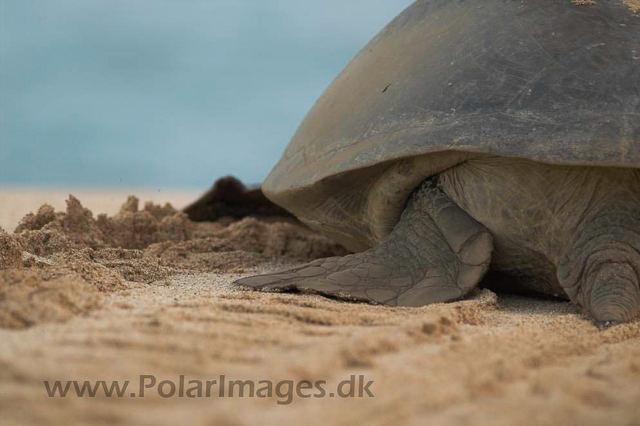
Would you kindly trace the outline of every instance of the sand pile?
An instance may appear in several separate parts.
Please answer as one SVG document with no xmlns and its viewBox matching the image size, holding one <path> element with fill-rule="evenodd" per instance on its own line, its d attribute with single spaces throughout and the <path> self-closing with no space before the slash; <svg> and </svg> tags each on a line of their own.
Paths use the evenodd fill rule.
<svg viewBox="0 0 640 426">
<path fill-rule="evenodd" d="M 15 238 L 8 234 L 0 227 L 0 270 L 10 268 L 20 268 L 22 265 L 22 248 Z"/>
<path fill-rule="evenodd" d="M 68 319 L 71 313 L 83 312 L 92 303 L 84 303 L 84 297 L 74 298 L 87 289 L 105 292 L 126 288 L 125 282 L 148 283 L 164 279 L 177 274 L 219 271 L 242 272 L 246 269 L 277 259 L 283 264 L 308 261 L 321 257 L 347 254 L 344 249 L 326 238 L 312 232 L 289 216 L 271 216 L 260 220 L 250 216 L 238 219 L 228 216 L 221 217 L 214 222 L 195 222 L 169 204 L 162 206 L 147 202 L 141 210 L 139 200 L 131 195 L 122 206 L 119 213 L 111 217 L 101 214 L 96 217 L 72 195 L 68 198 L 66 212 L 57 212 L 49 205 L 42 205 L 37 212 L 27 214 L 12 234 L 0 230 L 0 269 L 9 269 L 0 280 L 0 311 L 5 312 L 0 319 L 0 327 L 18 328 L 44 321 L 56 321 Z M 44 299 L 32 295 L 51 291 L 55 296 Z M 224 187 L 229 194 L 228 185 L 217 185 Z M 66 283 L 64 288 L 59 287 L 62 282 Z"/>
</svg>

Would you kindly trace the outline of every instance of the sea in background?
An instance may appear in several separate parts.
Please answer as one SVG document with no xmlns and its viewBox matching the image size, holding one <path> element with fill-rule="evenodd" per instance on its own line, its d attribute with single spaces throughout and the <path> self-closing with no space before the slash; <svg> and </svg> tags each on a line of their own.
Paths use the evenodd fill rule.
<svg viewBox="0 0 640 426">
<path fill-rule="evenodd" d="M 219 176 L 233 174 L 248 184 L 261 182 L 278 159 L 297 126 L 322 91 L 368 40 L 412 1 L 408 0 L 280 0 L 274 1 L 222 0 L 0 0 L 0 186 L 119 188 L 147 187 L 152 191 L 191 188 L 205 189 Z"/>
</svg>

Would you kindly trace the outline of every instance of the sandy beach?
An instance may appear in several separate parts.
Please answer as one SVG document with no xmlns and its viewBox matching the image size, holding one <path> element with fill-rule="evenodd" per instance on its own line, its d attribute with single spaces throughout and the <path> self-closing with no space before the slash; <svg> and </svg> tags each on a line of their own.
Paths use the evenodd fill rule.
<svg viewBox="0 0 640 426">
<path fill-rule="evenodd" d="M 7 231 L 0 236 L 0 425 L 90 424 L 121 425 L 193 424 L 202 425 L 284 424 L 445 425 L 581 424 L 586 425 L 640 425 L 640 321 L 600 330 L 571 303 L 478 290 L 467 300 L 418 308 L 396 308 L 335 300 L 312 294 L 268 293 L 256 292 L 232 286 L 234 279 L 345 252 L 342 248 L 288 218 L 221 218 L 215 222 L 193 222 L 164 202 L 180 209 L 197 194 L 129 191 L 74 193 L 75 199 L 55 190 L 0 190 L 2 227 Z M 75 381 L 131 383 L 122 397 L 107 397 L 100 389 L 94 397 L 76 397 L 72 388 L 67 397 L 49 397 L 44 383 Z M 222 375 L 225 381 L 269 381 L 275 385 L 271 397 L 251 396 L 247 386 L 244 396 L 218 395 Z M 369 395 L 342 397 L 337 393 L 341 382 L 352 378 L 371 383 Z M 218 381 L 210 395 L 179 396 L 179 383 Z M 318 389 L 299 394 L 289 390 L 304 382 L 325 382 L 326 395 L 304 398 Z M 140 381 L 148 385 L 152 377 L 178 386 L 170 397 L 171 385 L 149 386 L 141 398 Z M 20 218 L 33 211 L 17 226 Z"/>
</svg>

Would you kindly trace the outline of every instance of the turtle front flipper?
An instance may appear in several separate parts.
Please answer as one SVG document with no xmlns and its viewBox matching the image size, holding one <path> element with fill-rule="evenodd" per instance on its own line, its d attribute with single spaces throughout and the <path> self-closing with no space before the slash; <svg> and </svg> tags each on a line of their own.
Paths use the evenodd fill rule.
<svg viewBox="0 0 640 426">
<path fill-rule="evenodd" d="M 435 179 L 424 183 L 413 195 L 395 229 L 376 246 L 366 251 L 342 257 L 319 259 L 305 265 L 280 272 L 240 279 L 235 284 L 260 290 L 305 290 L 336 297 L 374 302 L 394 306 L 419 306 L 461 298 L 477 285 L 489 268 L 493 243 L 492 237 L 488 230 L 449 199 L 437 186 Z"/>
</svg>

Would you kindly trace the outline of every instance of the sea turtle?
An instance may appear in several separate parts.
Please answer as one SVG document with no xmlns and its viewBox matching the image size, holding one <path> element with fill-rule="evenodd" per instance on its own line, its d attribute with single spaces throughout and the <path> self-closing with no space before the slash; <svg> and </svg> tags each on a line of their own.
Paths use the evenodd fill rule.
<svg viewBox="0 0 640 426">
<path fill-rule="evenodd" d="M 375 36 L 337 77 L 303 120 L 281 159 L 263 184 L 265 194 L 311 227 L 337 240 L 355 253 L 347 256 L 321 259 L 290 270 L 241 279 L 236 284 L 257 289 L 297 289 L 396 306 L 417 306 L 463 298 L 491 270 L 490 280 L 572 300 L 600 323 L 626 322 L 640 314 L 640 19 L 625 0 L 600 1 L 591 6 L 578 6 L 569 0 L 418 0 Z"/>
</svg>

